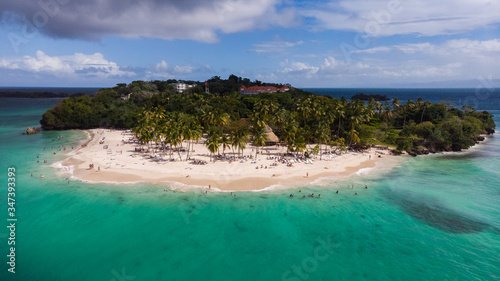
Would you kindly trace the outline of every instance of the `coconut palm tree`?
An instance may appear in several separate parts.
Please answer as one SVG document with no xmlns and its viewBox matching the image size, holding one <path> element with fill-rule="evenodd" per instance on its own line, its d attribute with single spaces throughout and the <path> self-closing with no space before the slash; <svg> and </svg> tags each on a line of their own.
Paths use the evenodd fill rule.
<svg viewBox="0 0 500 281">
<path fill-rule="evenodd" d="M 183 132 L 184 138 L 184 139 L 188 141 L 187 149 L 186 162 L 189 158 L 190 150 L 192 150 L 192 141 L 194 140 L 198 140 L 201 136 L 202 135 L 201 126 L 197 121 L 196 119 L 191 116 L 186 120 L 186 121 Z"/>
<path fill-rule="evenodd" d="M 205 144 L 210 152 L 210 157 L 212 157 L 212 155 L 218 151 L 221 144 L 220 138 L 221 134 L 219 130 L 213 127 L 211 127 L 208 133 L 208 137 L 205 143 Z M 216 161 L 216 157 L 214 157 L 214 162 Z"/>
<path fill-rule="evenodd" d="M 281 137 L 281 141 L 283 141 L 287 146 L 287 152 L 288 152 L 292 145 L 298 131 L 298 126 L 296 121 L 292 118 L 287 123 L 283 130 Z"/>
<path fill-rule="evenodd" d="M 320 160 L 322 160 L 322 155 L 321 144 L 326 144 L 330 139 L 330 127 L 326 122 L 322 120 L 318 125 L 316 128 L 316 138 L 318 139 L 319 147 Z"/>
<path fill-rule="evenodd" d="M 306 121 L 310 116 L 312 111 L 313 105 L 312 99 L 309 96 L 308 98 L 301 101 L 296 105 L 296 109 L 299 113 L 303 121 L 303 125 L 305 125 Z"/>
<path fill-rule="evenodd" d="M 413 110 L 415 108 L 415 104 L 414 101 L 410 100 L 408 100 L 406 105 L 405 105 L 403 109 L 404 111 L 404 115 L 403 130 L 405 127 L 406 123 L 406 119 L 408 111 L 409 110 Z"/>
<path fill-rule="evenodd" d="M 141 143 L 145 143 L 149 146 L 151 141 L 152 141 L 156 138 L 155 131 L 156 127 L 155 118 L 155 113 L 151 110 L 145 110 L 138 115 L 138 121 L 137 126 L 132 129 L 132 130 L 137 137 Z"/>
<path fill-rule="evenodd" d="M 420 122 L 421 124 L 423 121 L 423 116 L 426 109 L 426 108 L 430 107 L 431 103 L 429 101 L 425 101 L 422 105 L 423 110 L 422 110 Z"/>
<path fill-rule="evenodd" d="M 301 135 L 294 139 L 293 143 L 293 147 L 294 151 L 299 152 L 301 153 L 307 149 L 307 145 L 304 136 Z"/>
<path fill-rule="evenodd" d="M 240 154 L 240 150 L 243 151 L 246 147 L 247 144 L 249 140 L 249 132 L 247 128 L 245 127 L 241 127 L 235 131 L 231 137 L 231 146 L 237 148 L 238 152 L 238 157 Z"/>
<path fill-rule="evenodd" d="M 228 124 L 230 120 L 230 115 L 222 110 L 219 109 L 214 112 L 215 117 L 214 118 L 214 125 L 218 126 L 220 128 Z"/>
<path fill-rule="evenodd" d="M 225 154 L 225 150 L 226 148 L 230 148 L 231 146 L 231 142 L 230 138 L 227 134 L 223 134 L 220 139 L 221 144 L 223 149 L 223 155 Z"/>
<path fill-rule="evenodd" d="M 385 131 L 385 135 L 387 135 L 388 129 L 388 119 L 392 117 L 392 112 L 390 107 L 386 101 L 386 104 L 384 108 L 383 116 L 385 120 L 386 126 Z"/>
<path fill-rule="evenodd" d="M 400 106 L 400 102 L 398 98 L 394 98 L 392 101 L 392 107 L 394 112 L 397 112 L 399 110 Z"/>
<path fill-rule="evenodd" d="M 259 151 L 259 147 L 263 147 L 268 138 L 264 127 L 254 127 L 253 134 L 253 142 L 256 147 L 256 158 Z"/>
<path fill-rule="evenodd" d="M 261 126 L 265 127 L 270 119 L 271 116 L 274 116 L 274 112 L 276 111 L 277 107 L 271 100 L 260 100 L 255 103 L 254 102 L 254 107 L 253 112 L 255 117 L 262 122 Z"/>
</svg>

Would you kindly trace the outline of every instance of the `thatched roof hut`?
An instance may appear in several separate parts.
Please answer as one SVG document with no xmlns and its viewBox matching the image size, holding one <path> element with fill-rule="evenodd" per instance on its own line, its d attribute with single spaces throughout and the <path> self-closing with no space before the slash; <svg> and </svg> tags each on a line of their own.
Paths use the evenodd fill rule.
<svg viewBox="0 0 500 281">
<path fill-rule="evenodd" d="M 266 126 L 265 131 L 266 131 L 267 139 L 266 143 L 269 144 L 274 144 L 279 143 L 279 139 L 274 133 L 271 127 L 270 126 Z"/>
</svg>

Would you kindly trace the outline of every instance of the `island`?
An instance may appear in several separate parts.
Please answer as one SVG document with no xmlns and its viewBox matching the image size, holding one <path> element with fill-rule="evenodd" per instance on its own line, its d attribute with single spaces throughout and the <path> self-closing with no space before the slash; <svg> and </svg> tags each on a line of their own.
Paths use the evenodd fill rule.
<svg viewBox="0 0 500 281">
<path fill-rule="evenodd" d="M 372 99 L 375 101 L 386 101 L 390 100 L 386 95 L 382 95 L 376 94 L 368 95 L 361 93 L 357 93 L 351 97 L 351 100 L 355 100 L 356 99 L 365 101 L 369 101 Z"/>
<path fill-rule="evenodd" d="M 62 166 L 74 172 L 74 176 L 82 180 L 100 182 L 168 182 L 217 190 L 244 190 L 294 186 L 326 177 L 342 177 L 362 172 L 377 166 L 386 166 L 397 160 L 389 155 L 415 155 L 466 149 L 484 139 L 484 135 L 493 134 L 495 127 L 491 114 L 468 106 L 457 108 L 440 103 L 432 104 L 419 98 L 402 104 L 397 98 L 383 103 L 371 99 L 367 102 L 356 99 L 349 100 L 316 95 L 287 85 L 263 83 L 231 75 L 227 80 L 216 77 L 180 90 L 178 85 L 164 81 L 136 81 L 101 90 L 93 96 L 72 97 L 61 101 L 45 113 L 40 123 L 45 130 L 81 129 L 88 131 L 90 139 L 73 155 L 64 161 Z"/>
</svg>

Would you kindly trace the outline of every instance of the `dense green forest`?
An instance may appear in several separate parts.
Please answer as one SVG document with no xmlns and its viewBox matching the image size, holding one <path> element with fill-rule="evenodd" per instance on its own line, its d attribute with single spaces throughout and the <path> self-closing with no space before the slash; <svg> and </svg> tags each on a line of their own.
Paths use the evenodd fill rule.
<svg viewBox="0 0 500 281">
<path fill-rule="evenodd" d="M 55 107 L 47 111 L 40 122 L 44 130 L 85 129 L 101 127 L 114 128 L 130 128 L 145 142 L 176 143 L 200 138 L 203 134 L 207 134 L 207 147 L 211 143 L 217 148 L 226 143 L 241 147 L 251 139 L 258 146 L 263 146 L 266 141 L 264 131 L 269 126 L 279 138 L 281 144 L 286 145 L 290 151 L 304 151 L 308 143 L 317 143 L 320 151 L 330 145 L 344 148 L 362 149 L 374 144 L 397 146 L 396 152 L 405 150 L 412 154 L 442 151 L 456 151 L 470 147 L 482 138 L 480 134 L 492 134 L 495 128 L 491 113 L 484 111 L 479 112 L 471 107 L 457 108 L 439 103 L 432 104 L 419 98 L 402 103 L 397 99 L 382 102 L 371 99 L 366 102 L 357 99 L 349 100 L 316 95 L 295 88 L 283 93 L 263 93 L 255 95 L 242 95 L 236 90 L 242 85 L 272 85 L 231 75 L 227 80 L 215 77 L 210 80 L 210 93 L 205 93 L 204 82 L 179 94 L 169 81 L 135 81 L 130 84 L 119 84 L 113 88 L 102 89 L 92 97 L 86 95 L 63 100 Z"/>
</svg>

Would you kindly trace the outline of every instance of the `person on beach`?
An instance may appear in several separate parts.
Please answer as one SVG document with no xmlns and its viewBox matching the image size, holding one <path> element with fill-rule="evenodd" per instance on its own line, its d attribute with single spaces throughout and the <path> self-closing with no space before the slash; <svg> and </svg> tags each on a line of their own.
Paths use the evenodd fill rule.
<svg viewBox="0 0 500 281">
<path fill-rule="evenodd" d="M 308 171 L 306 174 L 306 177 L 308 177 L 309 173 L 308 175 Z"/>
</svg>

